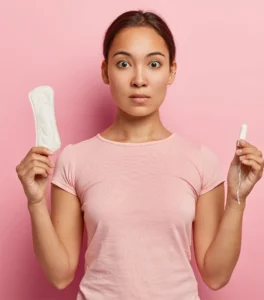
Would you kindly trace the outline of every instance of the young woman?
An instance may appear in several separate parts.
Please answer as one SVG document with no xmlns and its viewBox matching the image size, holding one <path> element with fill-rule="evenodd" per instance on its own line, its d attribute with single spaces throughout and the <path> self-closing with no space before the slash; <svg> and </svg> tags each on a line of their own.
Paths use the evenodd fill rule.
<svg viewBox="0 0 264 300">
<path fill-rule="evenodd" d="M 102 76 L 104 83 L 109 85 L 113 99 L 118 109 L 115 121 L 109 128 L 93 137 L 80 143 L 67 145 L 57 158 L 52 179 L 50 216 L 46 204 L 45 193 L 53 165 L 49 157 L 52 153 L 43 147 L 33 147 L 16 169 L 28 200 L 28 207 L 32 223 L 34 247 L 37 258 L 48 280 L 60 290 L 72 283 L 79 260 L 84 224 L 88 234 L 88 247 L 85 257 L 85 273 L 77 296 L 78 300 L 112 299 L 129 300 L 137 299 L 166 300 L 178 299 L 182 300 L 199 299 L 196 279 L 190 264 L 190 247 L 193 239 L 197 264 L 204 282 L 213 290 L 219 289 L 228 283 L 240 254 L 242 221 L 248 195 L 262 175 L 263 169 L 262 153 L 254 146 L 245 141 L 241 142 L 231 163 L 227 179 L 228 191 L 225 205 L 224 178 L 218 158 L 208 147 L 187 140 L 165 128 L 160 119 L 159 108 L 164 100 L 168 86 L 174 81 L 176 69 L 175 46 L 172 34 L 164 21 L 153 12 L 129 11 L 119 16 L 107 30 L 104 42 L 104 59 L 102 65 Z M 241 205 L 237 203 L 236 192 L 238 178 L 237 166 L 241 160 L 243 173 L 240 195 Z"/>
</svg>

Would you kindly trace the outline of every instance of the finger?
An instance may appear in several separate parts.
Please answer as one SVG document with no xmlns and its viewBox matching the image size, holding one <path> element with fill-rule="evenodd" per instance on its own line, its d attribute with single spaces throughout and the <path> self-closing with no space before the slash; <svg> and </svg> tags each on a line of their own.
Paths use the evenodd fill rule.
<svg viewBox="0 0 264 300">
<path fill-rule="evenodd" d="M 45 169 L 48 175 L 52 173 L 52 168 L 50 167 L 45 163 L 38 161 L 35 160 L 31 162 L 28 165 L 28 169 L 36 167 L 39 167 Z"/>
<path fill-rule="evenodd" d="M 46 169 L 39 167 L 33 167 L 29 169 L 28 169 L 26 173 L 25 172 L 25 177 L 30 178 L 34 178 L 36 174 L 37 175 L 43 175 L 44 177 L 48 177 L 49 175 L 46 170 Z"/>
<path fill-rule="evenodd" d="M 34 160 L 29 163 L 21 170 L 20 175 L 22 177 L 27 175 L 28 171 L 34 169 L 34 168 L 38 171 L 40 167 L 46 171 L 47 175 L 51 174 L 51 168 L 46 164 L 39 161 Z M 32 174 L 31 172 L 30 174 Z M 36 174 L 38 174 L 37 172 Z"/>
<path fill-rule="evenodd" d="M 52 167 L 54 167 L 54 164 L 53 163 L 47 156 L 35 153 L 33 153 L 27 157 L 23 163 L 25 165 L 35 160 L 38 161 L 45 163 L 49 166 Z"/>
<path fill-rule="evenodd" d="M 261 178 L 263 173 L 263 167 L 260 166 L 262 165 L 259 165 L 256 161 L 252 160 L 243 160 L 242 163 L 243 164 L 251 167 L 253 173 L 256 177 Z"/>
<path fill-rule="evenodd" d="M 236 142 L 239 142 L 239 148 L 253 148 L 259 151 L 260 151 L 257 147 L 245 140 L 241 139 Z"/>
<path fill-rule="evenodd" d="M 54 165 L 51 161 L 51 160 L 46 157 L 53 154 L 53 152 L 49 152 L 51 151 L 44 147 L 34 147 L 32 148 L 31 148 L 27 155 L 24 158 L 16 168 L 17 173 L 19 170 L 24 168 L 28 163 L 34 159 L 39 160 L 45 162 L 52 167 L 54 167 Z"/>
<path fill-rule="evenodd" d="M 39 167 L 35 166 L 37 167 L 28 168 L 24 168 L 19 171 L 21 172 L 18 172 L 18 176 L 22 183 L 25 181 L 25 178 L 34 178 L 35 175 L 43 175 L 44 177 L 48 177 L 49 174 L 47 172 L 45 168 Z"/>
<path fill-rule="evenodd" d="M 240 161 L 247 160 L 254 160 L 256 162 L 262 167 L 264 166 L 264 160 L 263 158 L 253 154 L 249 154 L 247 155 L 243 155 L 239 157 Z"/>
<path fill-rule="evenodd" d="M 243 139 L 239 139 L 238 142 L 240 147 L 251 147 L 254 146 L 247 141 Z"/>
<path fill-rule="evenodd" d="M 256 148 L 255 147 L 251 148 L 253 147 L 247 147 L 245 148 L 237 149 L 236 152 L 237 155 L 242 156 L 240 155 L 252 154 L 256 155 L 260 157 L 262 157 L 262 152 Z"/>
<path fill-rule="evenodd" d="M 33 153 L 44 155 L 49 156 L 49 155 L 53 155 L 55 153 L 49 149 L 45 147 L 40 146 L 38 147 L 32 147 L 28 153 L 28 155 L 32 154 Z"/>
</svg>

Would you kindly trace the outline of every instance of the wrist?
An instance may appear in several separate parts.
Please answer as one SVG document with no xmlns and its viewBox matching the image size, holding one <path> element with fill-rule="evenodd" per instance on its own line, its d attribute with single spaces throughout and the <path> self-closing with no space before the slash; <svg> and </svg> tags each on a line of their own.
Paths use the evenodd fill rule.
<svg viewBox="0 0 264 300">
<path fill-rule="evenodd" d="M 44 198 L 39 201 L 35 202 L 28 202 L 28 209 L 30 213 L 35 211 L 36 210 L 40 210 L 45 209 L 47 208 L 46 199 Z"/>
<path fill-rule="evenodd" d="M 246 199 L 240 199 L 240 204 L 237 199 L 233 197 L 228 194 L 227 195 L 226 208 L 235 209 L 240 211 L 244 211 L 246 204 Z"/>
</svg>

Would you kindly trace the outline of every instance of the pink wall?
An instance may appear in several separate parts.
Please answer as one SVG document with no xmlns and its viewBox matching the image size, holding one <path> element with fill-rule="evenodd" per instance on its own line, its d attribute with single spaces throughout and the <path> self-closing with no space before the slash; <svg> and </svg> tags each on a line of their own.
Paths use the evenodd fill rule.
<svg viewBox="0 0 264 300">
<path fill-rule="evenodd" d="M 167 1 L 133 0 L 130 5 L 125 1 L 46 0 L 42 1 L 29 0 L 25 1 L 8 0 L 0 2 L 0 48 L 1 112 L 0 123 L 1 133 L 0 182 L 1 186 L 0 235 L 0 299 L 11 300 L 31 300 L 74 299 L 82 273 L 83 258 L 81 258 L 79 271 L 74 283 L 64 291 L 56 291 L 46 281 L 40 270 L 33 253 L 29 215 L 27 211 L 26 201 L 15 171 L 15 167 L 34 144 L 35 138 L 33 115 L 27 95 L 30 89 L 38 85 L 48 84 L 54 87 L 56 96 L 55 100 L 57 121 L 63 146 L 88 138 L 109 125 L 114 115 L 114 108 L 107 86 L 103 85 L 100 75 L 100 65 L 102 57 L 102 40 L 104 31 L 112 20 L 119 14 L 127 10 L 140 8 L 152 9 L 165 17 L 175 36 L 177 48 L 178 73 L 174 85 L 170 87 L 166 100 L 161 110 L 163 122 L 171 129 L 189 138 L 200 140 L 211 147 L 220 156 L 225 170 L 227 171 L 235 150 L 235 143 L 242 123 L 248 123 L 248 141 L 264 150 L 263 118 L 264 104 L 264 34 L 263 1 L 229 0 L 216 1 L 204 0 Z M 242 253 L 230 283 L 218 292 L 209 291 L 199 279 L 201 300 L 234 300 L 263 299 L 264 251 L 262 214 L 264 210 L 264 188 L 262 180 L 255 188 L 249 197 L 244 219 Z"/>
</svg>

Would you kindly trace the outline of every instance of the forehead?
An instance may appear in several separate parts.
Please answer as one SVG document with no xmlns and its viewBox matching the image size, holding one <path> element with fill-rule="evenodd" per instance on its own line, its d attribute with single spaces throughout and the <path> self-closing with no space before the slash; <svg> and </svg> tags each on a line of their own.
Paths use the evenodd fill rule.
<svg viewBox="0 0 264 300">
<path fill-rule="evenodd" d="M 164 53 L 164 54 L 168 54 L 167 46 L 164 40 L 153 28 L 147 27 L 130 27 L 121 30 L 115 37 L 111 46 L 109 53 L 111 54 L 118 50 L 125 50 L 129 52 L 133 55 L 142 54 L 146 54 L 155 51 L 160 51 Z"/>
</svg>

